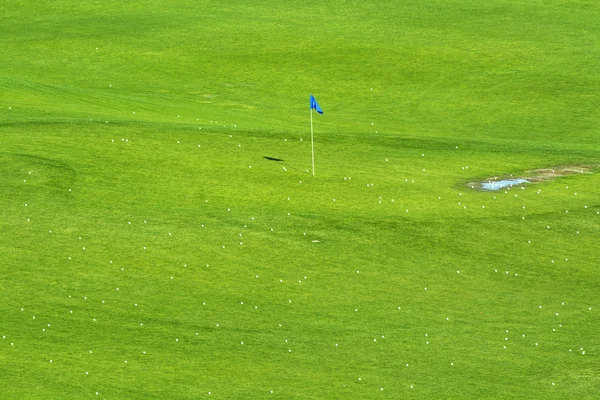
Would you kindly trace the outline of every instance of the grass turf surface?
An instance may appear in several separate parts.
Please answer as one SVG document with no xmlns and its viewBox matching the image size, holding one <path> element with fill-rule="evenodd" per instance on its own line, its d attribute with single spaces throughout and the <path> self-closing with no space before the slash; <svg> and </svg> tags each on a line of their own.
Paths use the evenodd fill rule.
<svg viewBox="0 0 600 400">
<path fill-rule="evenodd" d="M 600 391 L 598 352 L 600 176 L 580 174 L 495 193 L 470 190 L 465 182 L 560 165 L 598 165 L 599 9 L 592 1 L 509 2 L 496 1 L 364 2 L 202 2 L 46 2 L 5 4 L 1 18 L 4 42 L 0 52 L 0 206 L 0 287 L 0 370 L 3 398 L 350 398 L 595 398 Z M 326 114 L 315 118 L 317 177 L 310 177 L 308 94 L 313 92 Z"/>
</svg>

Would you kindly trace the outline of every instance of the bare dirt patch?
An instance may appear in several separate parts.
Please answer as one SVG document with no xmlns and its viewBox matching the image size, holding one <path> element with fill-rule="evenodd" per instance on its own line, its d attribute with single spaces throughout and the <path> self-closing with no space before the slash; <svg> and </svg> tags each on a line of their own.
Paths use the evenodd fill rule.
<svg viewBox="0 0 600 400">
<path fill-rule="evenodd" d="M 570 165 L 566 166 L 562 166 L 550 168 L 545 168 L 526 171 L 523 178 L 528 180 L 532 182 L 538 182 L 552 180 L 559 177 L 578 174 L 592 174 L 592 170 L 598 166 Z"/>
</svg>

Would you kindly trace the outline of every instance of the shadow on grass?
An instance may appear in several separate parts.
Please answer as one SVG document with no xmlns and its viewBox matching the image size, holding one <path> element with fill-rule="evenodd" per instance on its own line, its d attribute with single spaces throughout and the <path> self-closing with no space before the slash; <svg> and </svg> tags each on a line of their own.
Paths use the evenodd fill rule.
<svg viewBox="0 0 600 400">
<path fill-rule="evenodd" d="M 267 160 L 281 163 L 285 168 L 289 168 L 297 171 L 303 174 L 311 175 L 307 172 L 302 170 L 299 168 L 291 166 L 286 163 L 285 164 L 285 160 L 273 157 L 265 156 L 262 157 Z"/>
</svg>

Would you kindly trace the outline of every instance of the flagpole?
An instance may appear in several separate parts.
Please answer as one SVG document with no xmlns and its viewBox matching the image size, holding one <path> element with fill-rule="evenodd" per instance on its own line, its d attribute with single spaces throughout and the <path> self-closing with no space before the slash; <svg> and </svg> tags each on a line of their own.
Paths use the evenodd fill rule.
<svg viewBox="0 0 600 400">
<path fill-rule="evenodd" d="M 314 167 L 314 138 L 313 131 L 312 112 L 312 108 L 311 106 L 310 112 L 310 116 L 311 134 L 311 140 L 312 160 L 312 174 L 313 178 L 315 176 Z"/>
</svg>

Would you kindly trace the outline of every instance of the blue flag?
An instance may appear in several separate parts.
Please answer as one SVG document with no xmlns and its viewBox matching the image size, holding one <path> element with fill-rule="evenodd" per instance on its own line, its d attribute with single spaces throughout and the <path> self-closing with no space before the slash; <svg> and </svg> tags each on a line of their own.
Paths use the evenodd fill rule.
<svg viewBox="0 0 600 400">
<path fill-rule="evenodd" d="M 318 113 L 323 114 L 323 111 L 322 111 L 313 95 L 310 95 L 310 109 L 315 109 Z"/>
</svg>

